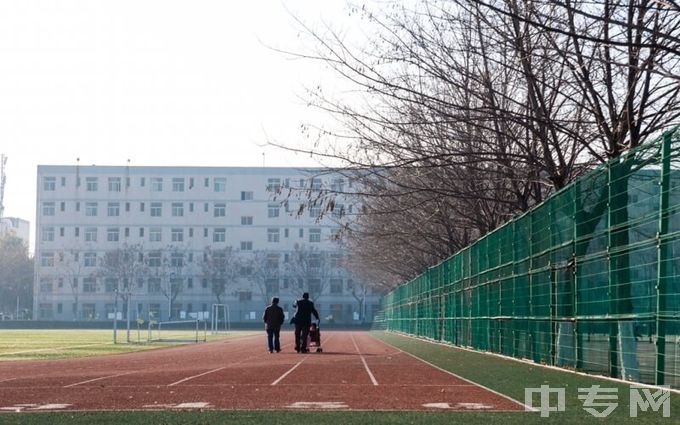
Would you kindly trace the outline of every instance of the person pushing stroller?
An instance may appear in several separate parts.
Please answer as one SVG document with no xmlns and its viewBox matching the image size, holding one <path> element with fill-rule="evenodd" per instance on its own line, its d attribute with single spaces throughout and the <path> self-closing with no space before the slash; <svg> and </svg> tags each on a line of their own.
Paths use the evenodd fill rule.
<svg viewBox="0 0 680 425">
<path fill-rule="evenodd" d="M 318 322 L 319 316 L 318 312 L 315 308 L 313 302 L 309 300 L 309 295 L 306 291 L 302 296 L 302 299 L 295 301 L 294 306 L 296 310 L 293 320 L 295 327 L 294 336 L 295 334 L 295 349 L 297 352 L 304 353 L 308 352 L 307 345 L 309 330 L 312 320 L 312 314 Z"/>
</svg>

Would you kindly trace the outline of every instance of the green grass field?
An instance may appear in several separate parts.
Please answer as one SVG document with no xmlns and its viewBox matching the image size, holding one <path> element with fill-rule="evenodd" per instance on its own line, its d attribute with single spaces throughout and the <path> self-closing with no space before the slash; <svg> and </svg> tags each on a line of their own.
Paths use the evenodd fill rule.
<svg viewBox="0 0 680 425">
<path fill-rule="evenodd" d="M 671 394 L 671 418 L 663 418 L 660 412 L 640 412 L 638 418 L 630 418 L 628 405 L 629 385 L 568 372 L 544 368 L 534 365 L 430 343 L 391 334 L 375 333 L 377 337 L 438 366 L 521 401 L 524 401 L 524 388 L 546 385 L 566 388 L 566 412 L 552 413 L 549 418 L 541 418 L 538 413 L 519 412 L 505 413 L 467 412 L 375 412 L 371 411 L 333 412 L 251 411 L 217 411 L 213 410 L 190 412 L 100 412 L 18 413 L 0 414 L 0 425 L 65 424 L 185 424 L 291 424 L 306 423 L 318 425 L 332 424 L 355 425 L 364 424 L 493 425 L 572 424 L 597 423 L 636 424 L 642 425 L 679 423 L 680 411 L 680 394 Z M 619 388 L 618 408 L 606 419 L 596 419 L 583 410 L 581 402 L 578 398 L 578 388 L 590 387 L 597 384 L 604 388 Z"/>
<path fill-rule="evenodd" d="M 117 332 L 119 344 L 113 344 L 112 335 L 112 330 L 11 330 L 0 330 L 0 361 L 21 360 L 41 360 L 123 353 L 157 348 L 178 344 L 177 342 L 125 343 L 126 337 L 125 330 Z M 207 335 L 208 341 L 251 334 L 242 332 L 233 332 L 226 334 Z M 191 331 L 174 331 L 171 336 L 190 338 L 194 335 Z M 131 340 L 138 341 L 137 330 L 133 330 L 131 334 Z M 145 341 L 147 331 L 140 331 L 139 337 L 141 341 Z"/>
</svg>

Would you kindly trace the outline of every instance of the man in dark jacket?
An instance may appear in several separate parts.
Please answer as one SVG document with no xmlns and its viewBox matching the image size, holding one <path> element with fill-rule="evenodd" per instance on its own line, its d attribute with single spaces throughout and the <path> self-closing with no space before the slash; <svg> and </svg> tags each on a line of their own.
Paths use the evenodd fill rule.
<svg viewBox="0 0 680 425">
<path fill-rule="evenodd" d="M 319 315 L 314 306 L 313 302 L 309 300 L 309 295 L 306 291 L 302 297 L 302 299 L 297 300 L 294 305 L 296 308 L 296 312 L 294 316 L 295 330 L 295 351 L 304 353 L 307 352 L 307 340 L 310 326 L 312 321 L 311 317 L 313 314 L 317 321 L 319 320 Z"/>
<path fill-rule="evenodd" d="M 273 297 L 269 306 L 268 305 L 263 314 L 263 318 L 267 335 L 268 347 L 269 352 L 271 353 L 275 350 L 277 353 L 281 351 L 280 346 L 280 330 L 285 318 L 283 310 L 279 305 L 278 307 L 279 297 Z"/>
</svg>

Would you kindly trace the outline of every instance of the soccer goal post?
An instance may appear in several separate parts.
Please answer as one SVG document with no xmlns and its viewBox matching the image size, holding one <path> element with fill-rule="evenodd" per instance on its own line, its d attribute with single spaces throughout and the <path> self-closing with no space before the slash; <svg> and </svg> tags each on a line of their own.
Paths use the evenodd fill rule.
<svg viewBox="0 0 680 425">
<path fill-rule="evenodd" d="M 230 315 L 229 306 L 225 304 L 213 304 L 211 314 L 211 332 L 214 334 L 221 332 L 226 332 L 230 330 Z"/>
<path fill-rule="evenodd" d="M 152 321 L 149 322 L 148 331 L 148 342 L 176 342 L 195 343 L 207 341 L 207 321 L 203 320 L 164 321 Z"/>
</svg>

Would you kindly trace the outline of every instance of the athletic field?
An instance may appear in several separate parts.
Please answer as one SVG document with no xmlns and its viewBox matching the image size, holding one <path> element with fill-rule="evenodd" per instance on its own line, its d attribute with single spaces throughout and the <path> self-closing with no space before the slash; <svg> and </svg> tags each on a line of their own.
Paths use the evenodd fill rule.
<svg viewBox="0 0 680 425">
<path fill-rule="evenodd" d="M 583 410 L 576 388 L 598 385 L 619 389 L 619 406 L 607 420 L 619 423 L 674 423 L 673 418 L 663 419 L 660 412 L 641 412 L 637 418 L 630 418 L 628 408 L 628 385 L 565 372 L 385 333 L 330 331 L 322 334 L 323 353 L 297 354 L 292 349 L 292 332 L 284 332 L 281 353 L 271 355 L 266 351 L 264 333 L 245 335 L 201 343 L 109 355 L 44 360 L 0 361 L 0 424 L 65 423 L 202 423 L 266 423 L 363 424 L 370 423 L 477 424 L 584 423 L 596 420 Z M 525 411 L 524 388 L 546 386 L 566 388 L 566 410 L 543 418 L 536 412 Z M 672 394 L 672 413 L 680 414 L 678 394 Z"/>
</svg>

